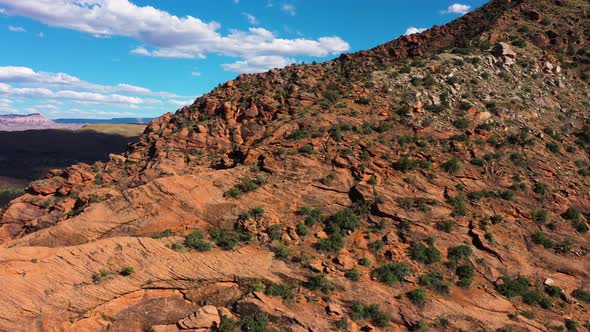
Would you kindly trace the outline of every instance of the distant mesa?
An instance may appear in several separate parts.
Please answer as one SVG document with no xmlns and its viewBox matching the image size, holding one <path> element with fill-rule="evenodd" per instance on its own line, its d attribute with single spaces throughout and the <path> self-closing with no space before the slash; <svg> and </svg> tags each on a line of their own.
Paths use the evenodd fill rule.
<svg viewBox="0 0 590 332">
<path fill-rule="evenodd" d="M 0 115 L 0 131 L 19 131 L 30 130 L 53 129 L 62 129 L 77 130 L 87 124 L 148 124 L 153 118 L 123 118 L 101 119 L 87 119 L 67 118 L 51 120 L 38 113 L 33 113 L 25 115 L 15 114 Z"/>
</svg>

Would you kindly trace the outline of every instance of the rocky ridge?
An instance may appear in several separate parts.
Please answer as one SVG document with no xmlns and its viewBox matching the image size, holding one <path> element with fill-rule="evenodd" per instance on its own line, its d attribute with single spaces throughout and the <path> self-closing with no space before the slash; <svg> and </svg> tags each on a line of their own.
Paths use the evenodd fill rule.
<svg viewBox="0 0 590 332">
<path fill-rule="evenodd" d="M 0 233 L 0 278 L 8 290 L 1 297 L 0 329 L 126 330 L 176 331 L 243 328 L 266 325 L 291 331 L 360 330 L 488 330 L 545 331 L 567 327 L 588 328 L 590 182 L 589 64 L 590 4 L 582 0 L 496 0 L 449 24 L 321 64 L 298 65 L 255 75 L 242 75 L 196 100 L 194 104 L 152 121 L 141 139 L 121 155 L 111 155 L 109 163 L 80 164 L 50 173 L 2 211 Z"/>
</svg>

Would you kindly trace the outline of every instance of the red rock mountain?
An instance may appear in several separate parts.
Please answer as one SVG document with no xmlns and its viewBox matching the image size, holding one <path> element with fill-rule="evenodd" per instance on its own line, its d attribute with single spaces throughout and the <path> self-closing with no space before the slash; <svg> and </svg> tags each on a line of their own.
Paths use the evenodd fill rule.
<svg viewBox="0 0 590 332">
<path fill-rule="evenodd" d="M 26 115 L 11 114 L 5 115 L 0 115 L 0 131 L 17 131 L 39 129 L 58 129 L 62 128 L 77 129 L 82 125 L 66 124 L 60 124 L 46 118 L 42 115 L 38 113 L 34 113 Z"/>
<path fill-rule="evenodd" d="M 0 221 L 0 285 L 0 330 L 64 331 L 266 331 L 272 328 L 287 331 L 523 331 L 582 330 L 590 328 L 590 271 L 588 221 L 590 214 L 590 118 L 588 112 L 590 92 L 590 2 L 583 0 L 496 0 L 446 25 L 324 63 L 292 66 L 255 75 L 241 75 L 197 99 L 192 105 L 152 121 L 139 141 L 106 163 L 80 164 L 51 172 L 2 210 Z"/>
</svg>

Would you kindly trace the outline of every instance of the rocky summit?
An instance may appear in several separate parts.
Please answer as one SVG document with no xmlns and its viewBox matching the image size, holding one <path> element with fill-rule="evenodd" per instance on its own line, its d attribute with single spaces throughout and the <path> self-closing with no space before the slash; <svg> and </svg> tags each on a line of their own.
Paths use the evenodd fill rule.
<svg viewBox="0 0 590 332">
<path fill-rule="evenodd" d="M 3 209 L 0 219 L 0 330 L 53 331 L 429 331 L 578 331 L 590 330 L 590 112 L 590 2 L 586 0 L 495 0 L 449 24 L 400 38 L 370 50 L 345 55 L 328 62 L 292 66 L 255 75 L 242 75 L 217 87 L 187 107 L 153 120 L 139 140 L 105 163 L 79 164 L 51 172 Z"/>
</svg>

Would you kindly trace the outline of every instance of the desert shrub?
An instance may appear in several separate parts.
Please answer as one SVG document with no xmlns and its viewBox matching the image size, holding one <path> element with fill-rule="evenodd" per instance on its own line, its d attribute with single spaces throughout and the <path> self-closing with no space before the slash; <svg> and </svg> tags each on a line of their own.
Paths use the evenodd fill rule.
<svg viewBox="0 0 590 332">
<path fill-rule="evenodd" d="M 427 297 L 427 295 L 426 290 L 422 288 L 418 288 L 406 293 L 406 296 L 415 304 L 420 305 L 424 305 L 426 301 Z"/>
<path fill-rule="evenodd" d="M 359 98 L 354 102 L 360 105 L 369 105 L 371 101 L 369 98 L 363 96 Z"/>
<path fill-rule="evenodd" d="M 242 317 L 240 321 L 241 330 L 244 331 L 261 332 L 265 332 L 269 331 L 268 327 L 269 319 L 267 315 L 263 313 L 259 312 L 254 315 Z"/>
<path fill-rule="evenodd" d="M 448 173 L 453 174 L 457 173 L 461 168 L 461 164 L 459 159 L 455 157 L 445 162 L 441 165 L 443 170 Z"/>
<path fill-rule="evenodd" d="M 463 259 L 467 258 L 471 255 L 473 251 L 471 247 L 472 246 L 464 245 L 458 245 L 460 246 L 449 247 L 447 253 L 447 257 L 450 261 L 457 262 Z"/>
<path fill-rule="evenodd" d="M 354 303 L 351 307 L 351 319 L 358 321 L 365 320 L 369 320 L 378 327 L 383 328 L 388 326 L 391 319 L 389 315 L 381 311 L 378 305 L 374 304 L 369 305 L 365 305 L 358 303 Z"/>
<path fill-rule="evenodd" d="M 545 223 L 547 220 L 547 211 L 543 209 L 534 209 L 532 212 L 532 218 L 535 222 L 540 223 Z"/>
<path fill-rule="evenodd" d="M 133 274 L 135 270 L 134 269 L 132 266 L 126 266 L 121 270 L 119 274 L 123 276 L 129 276 Z"/>
<path fill-rule="evenodd" d="M 320 251 L 337 252 L 343 248 L 345 244 L 344 237 L 339 233 L 335 233 L 330 235 L 325 239 L 321 239 L 316 243 L 315 248 Z"/>
<path fill-rule="evenodd" d="M 309 234 L 309 228 L 303 223 L 298 223 L 296 226 L 296 233 L 300 236 L 305 236 Z"/>
<path fill-rule="evenodd" d="M 523 294 L 522 295 L 523 302 L 530 305 L 537 305 L 537 304 L 543 308 L 546 309 L 550 308 L 552 306 L 551 301 L 544 297 L 538 290 L 533 290 L 535 291 L 528 291 Z"/>
<path fill-rule="evenodd" d="M 545 291 L 549 296 L 554 297 L 561 297 L 564 295 L 563 291 L 560 287 L 551 285 L 549 285 L 545 287 Z"/>
<path fill-rule="evenodd" d="M 371 266 L 371 261 L 366 257 L 362 257 L 364 258 L 359 259 L 359 265 L 367 267 Z"/>
<path fill-rule="evenodd" d="M 548 187 L 546 184 L 538 182 L 534 184 L 533 189 L 534 192 L 542 196 L 546 196 L 548 193 Z"/>
<path fill-rule="evenodd" d="M 353 268 L 351 269 L 346 271 L 344 275 L 347 279 L 354 281 L 356 281 L 360 280 L 360 274 L 358 270 L 359 269 Z"/>
<path fill-rule="evenodd" d="M 302 129 L 300 129 L 291 133 L 288 137 L 290 139 L 296 140 L 300 140 L 304 138 L 309 138 L 313 135 L 307 131 Z"/>
<path fill-rule="evenodd" d="M 472 284 L 474 274 L 474 270 L 473 266 L 472 266 L 468 264 L 464 265 L 460 265 L 456 267 L 456 274 L 459 279 L 457 283 L 457 285 L 461 286 L 462 287 L 468 287 Z"/>
<path fill-rule="evenodd" d="M 564 324 L 568 332 L 573 332 L 578 331 L 578 328 L 579 324 L 576 320 L 567 318 L 566 320 L 565 318 Z"/>
<path fill-rule="evenodd" d="M 225 228 L 220 228 L 222 229 L 212 230 L 210 234 L 217 246 L 225 250 L 230 250 L 236 247 L 239 243 L 240 239 L 238 235 L 233 231 L 229 229 Z"/>
<path fill-rule="evenodd" d="M 217 330 L 219 332 L 235 332 L 238 328 L 238 322 L 232 319 L 225 315 L 224 314 L 221 318 L 220 323 Z"/>
<path fill-rule="evenodd" d="M 434 246 L 430 245 L 428 247 L 418 243 L 418 244 L 414 243 L 410 248 L 410 257 L 415 260 L 422 263 L 427 264 L 432 264 L 440 261 L 441 257 L 440 253 Z"/>
<path fill-rule="evenodd" d="M 232 198 L 240 198 L 243 194 L 254 191 L 267 182 L 262 176 L 258 176 L 254 178 L 249 178 L 243 179 L 241 183 L 233 187 L 229 190 L 224 193 L 224 196 Z"/>
<path fill-rule="evenodd" d="M 466 118 L 459 118 L 453 122 L 453 125 L 458 129 L 465 129 L 469 127 L 470 123 Z"/>
<path fill-rule="evenodd" d="M 577 299 L 590 304 L 590 291 L 588 291 L 581 289 L 577 289 L 572 292 L 572 296 Z"/>
<path fill-rule="evenodd" d="M 293 294 L 292 289 L 289 285 L 273 283 L 266 287 L 264 293 L 271 296 L 280 297 L 284 299 L 291 299 L 293 298 Z"/>
<path fill-rule="evenodd" d="M 200 230 L 196 230 L 192 232 L 185 238 L 184 243 L 185 246 L 191 249 L 203 252 L 211 250 L 211 244 L 203 240 L 204 236 L 204 233 Z"/>
<path fill-rule="evenodd" d="M 114 274 L 113 272 L 105 269 L 101 269 L 99 272 L 95 273 L 92 275 L 92 279 L 94 283 L 99 283 L 103 281 L 104 280 L 111 278 Z"/>
<path fill-rule="evenodd" d="M 299 153 L 306 154 L 310 155 L 315 154 L 315 150 L 313 146 L 312 145 L 308 143 L 299 148 L 298 151 Z"/>
<path fill-rule="evenodd" d="M 271 247 L 271 249 L 275 255 L 276 258 L 285 260 L 290 255 L 291 251 L 289 247 L 284 243 L 280 242 L 276 245 Z"/>
<path fill-rule="evenodd" d="M 353 231 L 360 227 L 360 219 L 356 212 L 349 208 L 340 210 L 325 220 L 324 227 L 325 231 L 329 234 L 334 234 L 338 233 L 344 235 L 348 231 Z"/>
<path fill-rule="evenodd" d="M 543 232 L 537 231 L 530 236 L 534 244 L 541 245 L 547 249 L 552 249 L 556 246 L 556 242 L 554 241 L 545 234 Z"/>
<path fill-rule="evenodd" d="M 170 229 L 166 229 L 160 233 L 152 236 L 152 238 L 157 239 L 159 239 L 172 236 L 174 235 L 174 232 Z"/>
<path fill-rule="evenodd" d="M 298 212 L 298 214 L 305 216 L 305 225 L 310 226 L 310 227 L 319 222 L 323 222 L 323 217 L 322 213 L 320 209 L 307 207 L 302 207 Z"/>
<path fill-rule="evenodd" d="M 433 272 L 429 272 L 420 276 L 419 281 L 420 285 L 424 286 L 437 292 L 441 294 L 448 294 L 450 290 L 450 286 L 449 283 L 445 282 L 440 274 Z"/>
<path fill-rule="evenodd" d="M 448 233 L 451 233 L 456 222 L 455 220 L 445 220 L 447 221 L 442 221 L 437 224 L 437 228 L 444 231 Z"/>
<path fill-rule="evenodd" d="M 369 250 L 375 253 L 377 253 L 384 249 L 385 244 L 383 240 L 376 240 L 376 241 L 369 243 L 368 246 Z"/>
<path fill-rule="evenodd" d="M 316 275 L 310 276 L 307 281 L 303 283 L 303 286 L 311 290 L 319 290 L 326 294 L 330 294 L 329 293 L 334 290 L 334 286 L 331 281 L 328 280 L 326 274 L 318 274 Z"/>
<path fill-rule="evenodd" d="M 515 278 L 511 278 L 507 276 L 503 276 L 502 279 L 503 283 L 499 284 L 497 287 L 498 292 L 503 295 L 510 298 L 510 297 L 521 296 L 526 293 L 529 289 L 530 282 L 526 277 L 522 276 L 518 276 Z"/>
<path fill-rule="evenodd" d="M 382 266 L 374 270 L 372 275 L 379 281 L 388 285 L 393 286 L 401 282 L 406 277 L 410 274 L 410 268 L 408 264 L 401 262 L 391 263 Z"/>
</svg>

